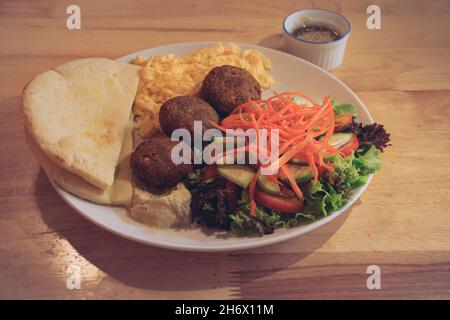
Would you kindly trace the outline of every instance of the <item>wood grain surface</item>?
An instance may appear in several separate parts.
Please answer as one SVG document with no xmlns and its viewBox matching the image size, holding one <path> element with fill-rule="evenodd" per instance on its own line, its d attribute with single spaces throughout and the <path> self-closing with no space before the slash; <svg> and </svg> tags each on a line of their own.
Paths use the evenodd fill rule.
<svg viewBox="0 0 450 320">
<path fill-rule="evenodd" d="M 73 1 L 10 1 L 0 0 L 0 298 L 5 299 L 91 299 L 115 298 L 157 299 L 176 298 L 274 299 L 349 298 L 363 299 L 400 298 L 450 299 L 450 106 L 450 1 L 376 1 L 382 9 L 382 30 L 368 30 L 366 8 L 372 1 L 228 1 L 170 0 L 150 1 L 76 1 L 82 11 L 82 30 L 66 30 L 66 8 Z M 352 28 L 344 63 L 333 73 L 351 87 L 365 103 L 376 120 L 385 125 L 392 135 L 392 147 L 383 154 L 383 168 L 376 176 L 367 191 L 353 208 L 327 225 L 302 237 L 265 248 L 222 254 L 196 254 L 163 250 L 130 242 L 102 230 L 85 220 L 61 200 L 28 150 L 24 137 L 23 117 L 19 111 L 23 87 L 38 73 L 71 59 L 99 56 L 113 58 L 142 49 L 177 42 L 202 40 L 239 41 L 282 49 L 281 24 L 284 16 L 297 9 L 312 7 L 337 10 L 349 18 Z M 370 265 L 379 265 L 382 273 L 380 290 L 368 290 L 366 269 Z M 70 265 L 79 266 L 82 278 L 81 289 L 69 290 L 66 285 Z"/>
</svg>

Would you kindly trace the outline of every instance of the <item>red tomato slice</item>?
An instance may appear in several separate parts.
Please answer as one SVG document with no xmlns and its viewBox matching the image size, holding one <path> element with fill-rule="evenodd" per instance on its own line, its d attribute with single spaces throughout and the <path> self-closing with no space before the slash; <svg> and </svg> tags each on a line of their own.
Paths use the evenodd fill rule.
<svg viewBox="0 0 450 320">
<path fill-rule="evenodd" d="M 206 181 L 211 179 L 217 176 L 218 172 L 217 171 L 217 167 L 215 165 L 211 165 L 211 166 L 206 167 L 203 173 L 203 180 Z"/>
<path fill-rule="evenodd" d="M 262 205 L 270 209 L 276 210 L 281 212 L 292 213 L 298 212 L 302 207 L 303 203 L 295 196 L 291 197 L 280 197 L 269 194 L 256 187 L 255 190 L 255 200 Z"/>
<path fill-rule="evenodd" d="M 349 156 L 351 153 L 359 148 L 359 142 L 356 136 L 355 136 L 352 141 L 351 141 L 340 148 L 338 149 L 343 155 L 345 157 Z"/>
</svg>

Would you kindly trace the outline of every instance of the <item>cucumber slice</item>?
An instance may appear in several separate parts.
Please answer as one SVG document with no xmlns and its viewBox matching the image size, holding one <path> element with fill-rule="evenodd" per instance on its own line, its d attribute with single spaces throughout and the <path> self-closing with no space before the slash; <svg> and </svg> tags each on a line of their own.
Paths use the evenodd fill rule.
<svg viewBox="0 0 450 320">
<path fill-rule="evenodd" d="M 354 138 L 354 134 L 352 133 L 334 133 L 330 138 L 328 142 L 328 144 L 335 148 L 338 148 L 348 143 L 349 142 Z M 324 138 L 322 137 L 320 140 L 321 140 Z"/>
<path fill-rule="evenodd" d="M 281 195 L 281 191 L 280 187 L 278 183 L 267 176 L 261 175 L 259 175 L 257 179 L 257 183 L 260 188 L 268 193 L 275 195 Z"/>
<path fill-rule="evenodd" d="M 286 164 L 286 167 L 292 175 L 297 183 L 304 183 L 310 181 L 313 177 L 311 170 L 308 166 L 302 166 L 290 164 Z M 285 176 L 283 174 L 280 176 L 280 180 L 284 183 L 288 185 L 290 184 L 289 179 Z"/>
<path fill-rule="evenodd" d="M 224 178 L 240 186 L 245 189 L 249 186 L 252 179 L 255 174 L 254 170 L 247 166 L 243 165 L 221 165 L 217 166 L 218 174 Z"/>
</svg>

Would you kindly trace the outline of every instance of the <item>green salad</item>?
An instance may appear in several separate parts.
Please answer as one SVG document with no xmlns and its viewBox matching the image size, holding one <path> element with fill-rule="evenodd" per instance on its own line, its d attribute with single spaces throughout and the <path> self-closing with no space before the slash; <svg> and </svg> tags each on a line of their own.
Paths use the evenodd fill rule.
<svg viewBox="0 0 450 320">
<path fill-rule="evenodd" d="M 367 183 L 368 176 L 381 168 L 380 154 L 389 146 L 390 136 L 381 124 L 363 124 L 359 122 L 356 108 L 350 104 L 339 104 L 327 97 L 320 106 L 304 95 L 286 93 L 277 95 L 266 100 L 245 104 L 237 109 L 220 123 L 222 129 L 237 128 L 267 127 L 279 129 L 281 146 L 279 158 L 280 168 L 276 173 L 269 175 L 262 174 L 260 162 L 252 165 L 219 162 L 208 165 L 200 165 L 190 174 L 185 184 L 192 194 L 191 211 L 197 222 L 208 227 L 229 231 L 238 236 L 262 235 L 273 233 L 276 228 L 289 228 L 308 223 L 329 215 L 343 207 L 352 196 L 353 191 Z M 222 139 L 216 139 L 211 143 L 223 143 Z"/>
</svg>

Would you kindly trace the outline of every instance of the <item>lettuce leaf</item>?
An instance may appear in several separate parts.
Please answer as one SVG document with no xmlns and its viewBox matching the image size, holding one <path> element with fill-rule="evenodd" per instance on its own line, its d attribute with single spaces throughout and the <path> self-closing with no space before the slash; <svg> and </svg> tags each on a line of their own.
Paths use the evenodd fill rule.
<svg viewBox="0 0 450 320">
<path fill-rule="evenodd" d="M 334 166 L 334 171 L 331 180 L 328 173 L 322 178 L 322 181 L 329 183 L 338 193 L 343 192 L 347 198 L 350 194 L 352 189 L 360 186 L 366 183 L 366 178 L 360 173 L 359 169 L 355 166 L 353 162 L 355 158 L 354 154 L 352 154 L 345 158 L 344 158 L 339 155 L 333 155 L 327 159 L 328 162 L 332 162 Z"/>
<path fill-rule="evenodd" d="M 302 211 L 303 212 L 312 214 L 317 215 L 321 213 L 325 216 L 341 208 L 346 202 L 343 192 L 338 192 L 330 185 L 326 183 L 319 181 L 312 181 L 306 188 L 304 194 L 306 203 Z"/>
<path fill-rule="evenodd" d="M 349 104 L 336 104 L 333 100 L 332 102 L 334 110 L 334 116 L 337 117 L 342 115 L 352 113 L 350 114 L 356 115 L 357 111 L 355 107 L 353 105 Z"/>
<path fill-rule="evenodd" d="M 231 229 L 232 233 L 238 236 L 252 236 L 257 235 L 261 236 L 267 234 L 273 233 L 276 228 L 289 228 L 297 226 L 303 223 L 314 221 L 315 217 L 313 214 L 301 212 L 295 213 L 281 213 L 275 210 L 272 210 L 259 205 L 256 208 L 255 216 L 248 215 L 249 209 L 249 204 L 248 199 L 241 201 L 240 205 L 236 212 L 230 215 L 231 223 Z"/>
<path fill-rule="evenodd" d="M 373 173 L 377 171 L 381 168 L 381 161 L 379 156 L 381 151 L 372 145 L 366 152 L 364 149 L 359 149 L 356 154 L 356 157 L 352 161 L 354 167 L 358 169 L 359 173 L 362 175 L 367 175 Z"/>
<path fill-rule="evenodd" d="M 331 178 L 328 173 L 323 176 L 320 181 L 325 185 L 329 185 L 338 194 L 342 193 L 345 199 L 351 197 L 352 190 L 361 186 L 367 183 L 367 175 L 379 170 L 381 166 L 381 161 L 379 157 L 380 151 L 375 146 L 371 146 L 368 150 L 363 148 L 345 158 L 339 155 L 334 155 L 327 157 L 326 161 L 332 163 L 334 167 L 334 171 Z"/>
</svg>

